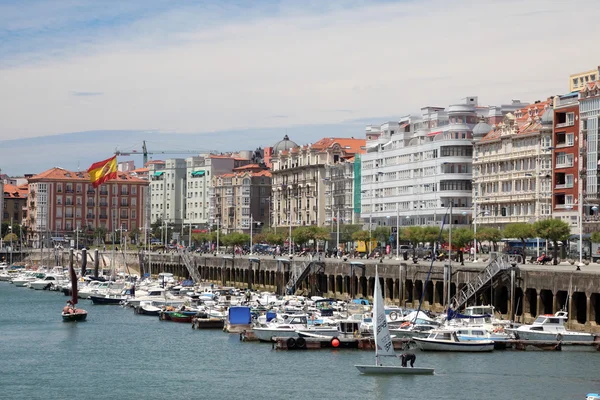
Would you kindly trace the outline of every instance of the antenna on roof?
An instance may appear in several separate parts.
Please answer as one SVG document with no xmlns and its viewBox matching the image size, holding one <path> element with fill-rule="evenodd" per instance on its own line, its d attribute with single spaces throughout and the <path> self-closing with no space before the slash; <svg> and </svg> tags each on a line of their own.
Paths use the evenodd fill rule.
<svg viewBox="0 0 600 400">
<path fill-rule="evenodd" d="M 80 172 L 80 163 L 78 159 L 77 164 L 77 171 Z"/>
</svg>

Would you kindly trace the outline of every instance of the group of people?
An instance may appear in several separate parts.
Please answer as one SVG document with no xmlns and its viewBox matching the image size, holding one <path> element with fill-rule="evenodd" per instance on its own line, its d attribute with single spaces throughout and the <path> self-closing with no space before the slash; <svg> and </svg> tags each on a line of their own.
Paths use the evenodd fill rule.
<svg viewBox="0 0 600 400">
<path fill-rule="evenodd" d="M 63 309 L 63 313 L 66 314 L 74 314 L 76 313 L 76 309 L 72 301 L 68 299 L 67 304 Z"/>
</svg>

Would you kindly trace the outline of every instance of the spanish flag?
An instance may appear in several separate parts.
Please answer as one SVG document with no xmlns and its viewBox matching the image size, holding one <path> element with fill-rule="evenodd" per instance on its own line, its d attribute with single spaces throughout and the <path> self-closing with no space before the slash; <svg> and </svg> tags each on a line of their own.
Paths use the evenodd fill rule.
<svg viewBox="0 0 600 400">
<path fill-rule="evenodd" d="M 101 161 L 95 163 L 90 166 L 87 171 L 89 174 L 91 182 L 94 188 L 96 188 L 103 183 L 112 179 L 117 179 L 117 160 L 116 155 L 108 159 Z"/>
</svg>

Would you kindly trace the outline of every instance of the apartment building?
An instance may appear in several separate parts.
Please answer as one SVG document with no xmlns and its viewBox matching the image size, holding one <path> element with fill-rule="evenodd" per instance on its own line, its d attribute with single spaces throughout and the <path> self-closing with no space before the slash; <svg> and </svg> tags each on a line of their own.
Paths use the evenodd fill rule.
<svg viewBox="0 0 600 400">
<path fill-rule="evenodd" d="M 408 115 L 395 122 L 389 122 L 379 126 L 367 126 L 366 131 L 366 153 L 362 155 L 361 188 L 361 218 L 370 229 L 378 225 L 441 225 L 452 203 L 453 207 L 452 224 L 468 224 L 470 216 L 465 214 L 471 210 L 472 179 L 473 129 L 483 114 L 490 112 L 488 107 L 479 107 L 477 97 L 471 95 L 462 103 L 447 107 L 423 107 L 420 115 Z"/>
<path fill-rule="evenodd" d="M 325 166 L 325 223 L 332 227 L 337 224 L 338 220 L 342 224 L 354 224 L 359 222 L 360 216 L 361 168 L 361 155 L 365 151 L 361 149 L 355 155 L 348 158 L 341 158 L 338 163 L 330 164 Z"/>
<path fill-rule="evenodd" d="M 562 96 L 555 96 L 554 101 L 553 130 L 553 145 L 554 156 L 552 160 L 553 176 L 552 214 L 554 218 L 559 218 L 570 224 L 576 231 L 580 204 L 579 192 L 582 188 L 579 176 L 580 165 L 579 111 L 579 95 L 576 91 Z"/>
<path fill-rule="evenodd" d="M 127 173 L 119 173 L 117 179 L 105 183 L 94 189 L 86 172 L 75 172 L 56 167 L 29 178 L 28 191 L 28 212 L 27 217 L 28 239 L 34 247 L 39 247 L 43 241 L 48 241 L 52 238 L 73 238 L 75 231 L 92 231 L 98 227 L 106 229 L 109 234 L 119 229 L 128 230 L 136 230 L 144 227 L 144 210 L 145 192 L 144 188 L 148 186 L 148 181 L 133 176 Z"/>
<path fill-rule="evenodd" d="M 274 227 L 283 226 L 328 225 L 332 222 L 326 223 L 327 215 L 325 211 L 326 205 L 326 198 L 331 196 L 326 190 L 334 190 L 326 179 L 326 166 L 339 164 L 365 151 L 365 139 L 345 138 L 324 138 L 312 144 L 300 146 L 290 140 L 286 135 L 283 140 L 274 145 L 270 161 L 272 165 L 272 180 L 273 184 L 272 197 L 273 210 L 272 223 Z M 339 193 L 338 202 L 339 207 L 344 207 L 352 193 L 346 178 L 337 179 Z M 331 220 L 331 211 L 335 203 L 330 200 L 329 207 L 329 217 Z"/>
<path fill-rule="evenodd" d="M 1 221 L 16 224 L 22 224 L 26 222 L 27 212 L 27 200 L 28 188 L 27 184 L 20 186 L 9 184 L 0 183 L 0 188 L 3 194 L 0 204 L 2 217 Z"/>
<path fill-rule="evenodd" d="M 482 138 L 475 142 L 473 156 L 473 181 L 474 185 L 473 196 L 474 201 L 473 216 L 479 224 L 501 227 L 509 223 L 522 222 L 532 222 L 551 215 L 552 181 L 552 137 L 554 114 L 552 107 L 553 100 L 549 99 L 529 105 L 505 115 L 502 121 L 490 126 L 490 131 Z"/>
<path fill-rule="evenodd" d="M 581 138 L 580 142 L 581 150 L 581 177 L 583 188 L 582 193 L 584 208 L 582 209 L 583 217 L 583 225 L 584 231 L 589 232 L 600 231 L 600 222 L 598 216 L 598 206 L 600 203 L 600 189 L 598 179 L 599 175 L 598 172 L 600 145 L 600 81 L 587 83 L 579 93 L 579 125 Z"/>
<path fill-rule="evenodd" d="M 238 232 L 243 233 L 250 233 L 251 225 L 254 233 L 265 227 L 270 225 L 271 172 L 256 164 L 252 164 L 237 168 L 232 172 L 213 177 L 214 205 L 216 222 L 224 233 Z"/>
<path fill-rule="evenodd" d="M 600 65 L 597 68 L 582 72 L 577 73 L 570 75 L 569 80 L 569 91 L 571 92 L 583 90 L 585 86 L 594 82 L 600 79 Z"/>
</svg>

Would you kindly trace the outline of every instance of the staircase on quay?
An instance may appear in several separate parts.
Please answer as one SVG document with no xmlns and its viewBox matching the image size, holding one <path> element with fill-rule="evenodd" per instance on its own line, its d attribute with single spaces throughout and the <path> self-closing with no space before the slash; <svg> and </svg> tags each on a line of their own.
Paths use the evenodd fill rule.
<svg viewBox="0 0 600 400">
<path fill-rule="evenodd" d="M 191 253 L 184 252 L 180 252 L 180 256 L 192 279 L 195 283 L 199 283 L 201 280 L 201 276 L 194 263 L 193 257 Z"/>
<path fill-rule="evenodd" d="M 472 297 L 476 295 L 478 291 L 488 284 L 499 274 L 511 268 L 520 262 L 520 256 L 516 255 L 502 254 L 493 260 L 476 276 L 463 287 L 450 301 L 450 307 L 455 310 L 457 310 L 464 306 Z"/>
</svg>

